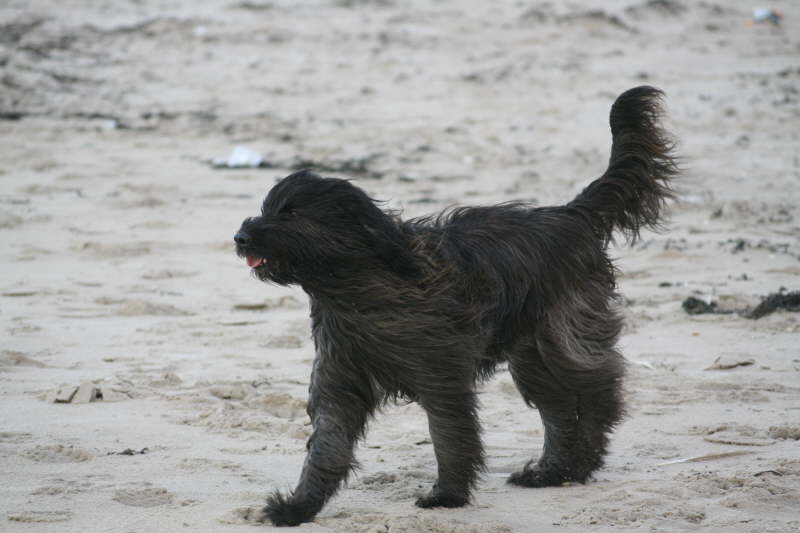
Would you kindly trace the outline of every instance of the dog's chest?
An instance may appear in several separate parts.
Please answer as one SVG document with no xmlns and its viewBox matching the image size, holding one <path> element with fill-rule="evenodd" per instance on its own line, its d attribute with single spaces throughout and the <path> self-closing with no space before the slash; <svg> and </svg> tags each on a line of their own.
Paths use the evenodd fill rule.
<svg viewBox="0 0 800 533">
<path fill-rule="evenodd" d="M 312 334 L 318 353 L 338 357 L 364 357 L 364 351 L 368 351 L 370 346 L 374 348 L 382 343 L 382 333 L 373 320 L 355 310 L 329 309 L 318 309 L 312 313 Z"/>
<path fill-rule="evenodd" d="M 318 357 L 335 364 L 341 364 L 350 368 L 358 368 L 371 374 L 375 377 L 398 370 L 406 365 L 409 354 L 421 354 L 431 343 L 418 334 L 420 317 L 408 311 L 387 306 L 382 309 L 360 310 L 352 306 L 341 305 L 329 306 L 312 301 L 312 334 Z"/>
</svg>

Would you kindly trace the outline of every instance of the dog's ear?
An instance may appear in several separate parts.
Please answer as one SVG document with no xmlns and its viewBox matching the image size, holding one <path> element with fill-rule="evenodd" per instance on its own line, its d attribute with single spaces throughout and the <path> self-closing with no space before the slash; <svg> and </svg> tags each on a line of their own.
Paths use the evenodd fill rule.
<svg viewBox="0 0 800 533">
<path fill-rule="evenodd" d="M 408 245 L 408 240 L 394 220 L 388 215 L 382 212 L 383 218 L 377 221 L 373 219 L 360 221 L 364 227 L 374 239 L 374 248 L 376 255 L 382 259 L 393 271 L 405 278 L 417 278 L 421 276 L 421 271 Z"/>
<path fill-rule="evenodd" d="M 372 252 L 397 274 L 407 278 L 416 278 L 421 276 L 421 271 L 408 244 L 408 239 L 401 229 L 395 218 L 382 210 L 376 205 L 375 201 L 360 189 L 353 187 L 357 192 L 353 198 L 354 202 L 349 206 L 351 212 L 370 236 Z"/>
</svg>

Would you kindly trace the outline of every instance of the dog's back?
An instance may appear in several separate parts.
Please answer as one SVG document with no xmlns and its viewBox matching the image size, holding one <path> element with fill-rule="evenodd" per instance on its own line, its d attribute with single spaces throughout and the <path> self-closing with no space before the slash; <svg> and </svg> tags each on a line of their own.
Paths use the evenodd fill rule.
<svg viewBox="0 0 800 533">
<path fill-rule="evenodd" d="M 521 203 L 508 203 L 494 206 L 459 208 L 448 212 L 434 220 L 415 220 L 417 232 L 426 236 L 431 275 L 441 276 L 446 271 L 453 290 L 466 308 L 473 309 L 477 323 L 487 337 L 486 349 L 493 354 L 511 347 L 519 336 L 542 322 L 548 309 L 577 295 L 600 291 L 606 300 L 614 295 L 613 268 L 605 253 L 605 243 L 595 235 L 591 222 L 566 206 L 537 208 Z"/>
</svg>

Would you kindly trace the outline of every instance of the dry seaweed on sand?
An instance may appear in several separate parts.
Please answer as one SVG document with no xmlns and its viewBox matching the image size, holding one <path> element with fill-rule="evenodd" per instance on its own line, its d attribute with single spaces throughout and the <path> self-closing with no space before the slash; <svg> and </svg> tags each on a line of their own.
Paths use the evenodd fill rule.
<svg viewBox="0 0 800 533">
<path fill-rule="evenodd" d="M 780 309 L 792 312 L 800 312 L 800 291 L 785 292 L 785 289 L 781 288 L 778 292 L 769 294 L 761 303 L 746 316 L 752 319 L 758 319 Z"/>
<path fill-rule="evenodd" d="M 718 314 L 723 312 L 718 310 L 717 301 L 706 302 L 694 296 L 688 296 L 682 303 L 682 307 L 686 313 L 690 315 L 707 314 Z"/>
<path fill-rule="evenodd" d="M 720 309 L 718 303 L 712 300 L 707 302 L 694 296 L 690 296 L 683 300 L 682 307 L 686 313 L 690 315 L 711 314 L 737 314 L 746 318 L 757 320 L 778 310 L 782 310 L 790 312 L 800 312 L 800 291 L 796 291 L 786 292 L 786 289 L 782 287 L 778 292 L 772 293 L 766 296 L 759 305 L 752 309 L 726 310 Z"/>
</svg>

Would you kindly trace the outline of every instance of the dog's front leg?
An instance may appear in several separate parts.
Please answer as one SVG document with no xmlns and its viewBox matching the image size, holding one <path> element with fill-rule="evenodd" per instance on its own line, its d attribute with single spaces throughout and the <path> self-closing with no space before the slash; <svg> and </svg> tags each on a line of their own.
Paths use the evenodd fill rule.
<svg viewBox="0 0 800 533">
<path fill-rule="evenodd" d="M 287 496 L 277 492 L 270 497 L 264 512 L 275 526 L 293 526 L 312 520 L 325 504 L 337 491 L 349 473 L 356 465 L 354 454 L 355 443 L 363 433 L 366 422 L 376 403 L 368 380 L 361 380 L 358 376 L 324 368 L 324 362 L 317 359 L 311 381 L 308 410 L 312 422 L 313 432 L 307 443 L 307 454 L 298 484 L 293 492 Z"/>
<path fill-rule="evenodd" d="M 484 466 L 484 458 L 477 412 L 477 401 L 474 392 L 466 392 L 459 394 L 436 394 L 420 400 L 427 413 L 430 432 L 438 467 L 438 480 L 429 494 L 418 499 L 416 505 L 423 508 L 438 507 L 461 507 L 469 502 L 471 492 Z"/>
</svg>

